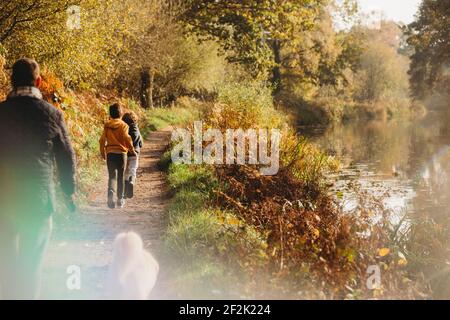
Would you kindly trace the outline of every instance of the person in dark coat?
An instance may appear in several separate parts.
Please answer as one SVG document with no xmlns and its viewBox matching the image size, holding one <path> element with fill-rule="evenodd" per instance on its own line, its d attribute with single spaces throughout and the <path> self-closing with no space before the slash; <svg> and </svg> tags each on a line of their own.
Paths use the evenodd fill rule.
<svg viewBox="0 0 450 320">
<path fill-rule="evenodd" d="M 129 132 L 128 132 L 132 139 L 135 153 L 128 153 L 127 167 L 125 175 L 125 196 L 128 198 L 133 198 L 134 194 L 134 187 L 136 183 L 137 171 L 139 164 L 139 157 L 140 151 L 143 146 L 143 140 L 140 131 L 138 127 L 138 119 L 137 115 L 133 112 L 128 112 L 123 115 L 122 119 L 129 127 Z"/>
<path fill-rule="evenodd" d="M 73 150 L 62 112 L 42 99 L 42 95 L 38 88 L 41 83 L 39 65 L 32 59 L 20 59 L 12 67 L 12 91 L 4 102 L 0 103 L 0 288 L 0 297 L 8 299 L 38 299 L 39 291 L 41 267 L 52 230 L 52 215 L 55 209 L 55 182 L 59 182 L 71 208 L 73 208 L 73 195 L 75 191 L 75 154 Z"/>
</svg>

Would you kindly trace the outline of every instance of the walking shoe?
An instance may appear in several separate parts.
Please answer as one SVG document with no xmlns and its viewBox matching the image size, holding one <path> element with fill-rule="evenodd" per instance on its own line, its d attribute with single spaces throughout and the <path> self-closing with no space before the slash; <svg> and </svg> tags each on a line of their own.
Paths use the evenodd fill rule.
<svg viewBox="0 0 450 320">
<path fill-rule="evenodd" d="M 134 181 L 133 177 L 130 177 L 128 181 L 127 179 L 125 182 L 125 199 L 129 199 L 133 198 L 134 194 Z"/>
<path fill-rule="evenodd" d="M 130 195 L 130 183 L 129 181 L 125 181 L 125 185 L 124 189 L 125 199 L 127 199 L 131 198 Z"/>
<path fill-rule="evenodd" d="M 108 203 L 107 201 L 108 206 L 110 209 L 114 209 L 115 208 L 114 193 L 115 192 L 109 191 L 108 194 Z"/>
<path fill-rule="evenodd" d="M 125 206 L 125 199 L 121 198 L 123 199 L 119 199 L 117 202 L 117 206 L 121 209 Z"/>
<path fill-rule="evenodd" d="M 133 199 L 134 193 L 134 183 L 132 181 L 128 182 L 129 186 L 128 184 L 128 190 L 127 197 L 131 199 L 132 197 Z"/>
</svg>

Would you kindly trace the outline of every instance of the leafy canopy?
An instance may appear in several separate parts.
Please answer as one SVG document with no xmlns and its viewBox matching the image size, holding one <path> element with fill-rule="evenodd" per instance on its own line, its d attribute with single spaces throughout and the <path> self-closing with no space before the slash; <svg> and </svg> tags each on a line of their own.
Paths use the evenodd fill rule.
<svg viewBox="0 0 450 320">
<path fill-rule="evenodd" d="M 434 89 L 436 85 L 447 77 L 447 84 L 449 84 L 448 77 L 448 69 L 450 61 L 450 0 L 424 0 L 421 5 L 418 16 L 416 21 L 409 25 L 408 31 L 409 35 L 408 44 L 413 47 L 414 53 L 411 58 L 411 64 L 410 71 L 412 91 L 413 95 L 419 98 L 424 98 L 427 93 Z M 445 90 L 450 90 L 448 86 Z"/>
<path fill-rule="evenodd" d="M 202 37 L 218 40 L 223 48 L 228 54 L 229 61 L 236 62 L 246 65 L 253 75 L 257 76 L 265 73 L 276 64 L 273 53 L 273 45 L 274 41 L 283 42 L 289 42 L 293 44 L 300 39 L 294 36 L 302 30 L 306 30 L 314 27 L 314 19 L 319 12 L 322 5 L 328 2 L 323 0 L 298 0 L 294 1 L 276 0 L 230 0 L 226 1 L 220 0 L 189 0 L 184 2 L 184 9 L 179 18 L 188 25 L 188 30 Z"/>
</svg>

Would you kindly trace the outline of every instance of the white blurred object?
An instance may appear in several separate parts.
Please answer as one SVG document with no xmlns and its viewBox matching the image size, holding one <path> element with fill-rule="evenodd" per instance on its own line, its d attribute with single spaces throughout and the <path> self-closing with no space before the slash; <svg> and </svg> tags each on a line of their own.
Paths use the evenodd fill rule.
<svg viewBox="0 0 450 320">
<path fill-rule="evenodd" d="M 429 168 L 427 166 L 424 171 L 423 169 L 422 176 L 422 178 L 426 186 L 429 186 L 430 184 L 430 177 L 431 177 Z"/>
<path fill-rule="evenodd" d="M 106 290 L 107 297 L 111 299 L 126 300 L 147 300 L 155 285 L 159 271 L 159 267 L 158 263 L 149 252 L 144 249 L 142 240 L 140 236 L 134 232 L 120 233 L 116 238 L 114 242 L 113 261 L 109 268 L 107 277 Z"/>
</svg>

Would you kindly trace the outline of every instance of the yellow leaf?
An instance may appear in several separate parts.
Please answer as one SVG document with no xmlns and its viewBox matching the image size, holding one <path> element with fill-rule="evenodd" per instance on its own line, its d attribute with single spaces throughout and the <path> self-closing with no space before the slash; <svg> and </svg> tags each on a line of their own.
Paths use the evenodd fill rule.
<svg viewBox="0 0 450 320">
<path fill-rule="evenodd" d="M 319 238 L 320 234 L 320 231 L 318 229 L 314 228 L 313 228 L 312 232 L 313 234 L 313 238 L 315 239 Z"/>
<path fill-rule="evenodd" d="M 234 225 L 239 225 L 240 223 L 239 219 L 232 217 L 230 218 L 229 218 L 227 222 L 229 223 L 227 224 Z"/>
<path fill-rule="evenodd" d="M 383 257 L 389 254 L 390 253 L 390 249 L 388 248 L 381 248 L 380 250 L 379 248 L 378 255 L 381 257 Z"/>
<path fill-rule="evenodd" d="M 398 264 L 399 266 L 403 266 L 407 265 L 407 260 L 405 259 L 400 259 L 399 261 L 398 259 Z"/>
</svg>

